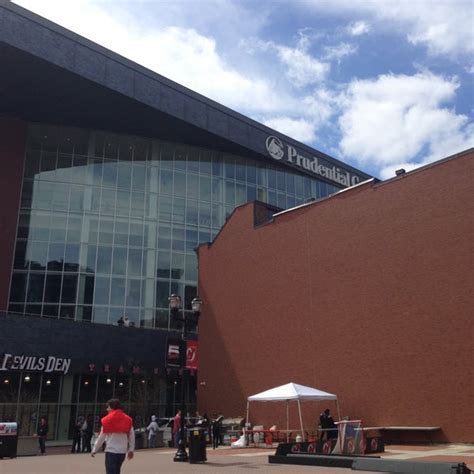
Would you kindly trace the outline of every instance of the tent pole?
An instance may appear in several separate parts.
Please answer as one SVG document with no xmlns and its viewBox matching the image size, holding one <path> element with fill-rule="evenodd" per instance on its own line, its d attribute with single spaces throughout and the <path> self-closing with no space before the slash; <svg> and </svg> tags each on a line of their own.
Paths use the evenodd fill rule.
<svg viewBox="0 0 474 474">
<path fill-rule="evenodd" d="M 287 420 L 286 427 L 286 440 L 288 444 L 289 438 L 289 400 L 286 400 L 286 422 Z"/>
<path fill-rule="evenodd" d="M 305 441 L 305 435 L 303 429 L 303 424 L 302 420 L 301 409 L 300 400 L 298 399 L 299 416 L 300 418 L 301 430 L 302 434 L 303 442 Z"/>
<path fill-rule="evenodd" d="M 336 399 L 336 405 L 338 417 L 338 420 L 341 421 L 341 418 L 339 404 L 337 397 Z"/>
<path fill-rule="evenodd" d="M 246 416 L 245 424 L 244 427 L 244 431 L 245 431 L 247 424 L 248 422 L 249 424 L 249 401 L 247 401 Z"/>
</svg>

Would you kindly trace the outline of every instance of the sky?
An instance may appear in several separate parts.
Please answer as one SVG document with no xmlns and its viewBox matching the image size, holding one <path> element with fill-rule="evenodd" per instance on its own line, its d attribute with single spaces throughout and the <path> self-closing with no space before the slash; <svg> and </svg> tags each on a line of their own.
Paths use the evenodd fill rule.
<svg viewBox="0 0 474 474">
<path fill-rule="evenodd" d="M 474 146 L 474 0 L 67 0 L 14 0 L 20 5 L 199 93 L 374 176 L 384 179 L 394 176 L 395 169 L 403 168 L 408 171 Z"/>
</svg>

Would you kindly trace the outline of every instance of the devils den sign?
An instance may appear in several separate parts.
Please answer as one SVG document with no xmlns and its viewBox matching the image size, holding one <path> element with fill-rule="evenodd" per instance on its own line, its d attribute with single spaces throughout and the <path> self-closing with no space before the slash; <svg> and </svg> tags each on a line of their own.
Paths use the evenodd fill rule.
<svg viewBox="0 0 474 474">
<path fill-rule="evenodd" d="M 297 166 L 341 185 L 349 187 L 357 184 L 361 181 L 359 177 L 335 166 L 329 167 L 320 162 L 318 157 L 309 157 L 299 154 L 297 150 L 292 146 L 284 143 L 278 138 L 274 136 L 268 136 L 266 140 L 266 147 L 267 151 L 272 158 L 279 161 L 284 159 L 288 162 Z"/>
</svg>

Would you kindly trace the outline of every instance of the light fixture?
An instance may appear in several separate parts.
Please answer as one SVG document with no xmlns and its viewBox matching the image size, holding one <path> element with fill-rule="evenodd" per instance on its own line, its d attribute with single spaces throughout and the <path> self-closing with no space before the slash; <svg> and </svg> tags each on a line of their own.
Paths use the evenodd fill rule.
<svg viewBox="0 0 474 474">
<path fill-rule="evenodd" d="M 119 382 L 119 386 L 122 387 L 124 386 L 124 383 L 123 382 Z"/>
<path fill-rule="evenodd" d="M 3 383 L 6 385 L 8 385 L 10 382 L 10 380 L 8 379 L 4 379 Z"/>
<path fill-rule="evenodd" d="M 49 385 L 48 386 L 52 384 L 50 383 L 52 383 L 50 379 L 47 379 L 45 383 L 47 384 L 45 385 Z"/>
<path fill-rule="evenodd" d="M 31 380 L 30 375 L 29 377 L 28 375 L 24 377 L 24 381 L 26 382 L 30 382 Z"/>
<path fill-rule="evenodd" d="M 85 380 L 84 383 L 85 386 L 88 386 L 89 385 L 89 381 L 87 380 Z"/>
<path fill-rule="evenodd" d="M 197 296 L 192 300 L 191 305 L 192 309 L 194 313 L 199 313 L 201 312 L 202 300 Z"/>
<path fill-rule="evenodd" d="M 109 377 L 108 379 L 107 377 L 106 382 L 108 384 L 112 383 L 112 381 Z"/>
<path fill-rule="evenodd" d="M 145 384 L 146 382 L 145 378 L 144 380 L 143 378 L 141 381 L 142 384 Z"/>
<path fill-rule="evenodd" d="M 181 306 L 181 298 L 180 296 L 175 294 L 170 294 L 172 295 L 168 298 L 169 302 L 169 306 L 171 310 L 179 310 L 179 309 Z"/>
</svg>

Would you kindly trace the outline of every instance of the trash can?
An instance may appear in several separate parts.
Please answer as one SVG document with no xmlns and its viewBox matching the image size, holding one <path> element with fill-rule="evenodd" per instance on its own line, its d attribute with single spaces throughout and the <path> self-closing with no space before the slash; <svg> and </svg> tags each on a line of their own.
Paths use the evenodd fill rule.
<svg viewBox="0 0 474 474">
<path fill-rule="evenodd" d="M 135 449 L 144 449 L 145 447 L 145 439 L 144 432 L 140 430 L 135 430 Z"/>
<path fill-rule="evenodd" d="M 194 426 L 188 427 L 189 449 L 189 463 L 202 463 L 207 461 L 206 448 L 206 442 L 208 434 L 208 428 L 201 426 Z"/>
<path fill-rule="evenodd" d="M 18 455 L 17 454 L 18 434 L 17 423 L 11 422 L 0 422 L 0 459 L 5 457 L 14 458 Z"/>
</svg>

